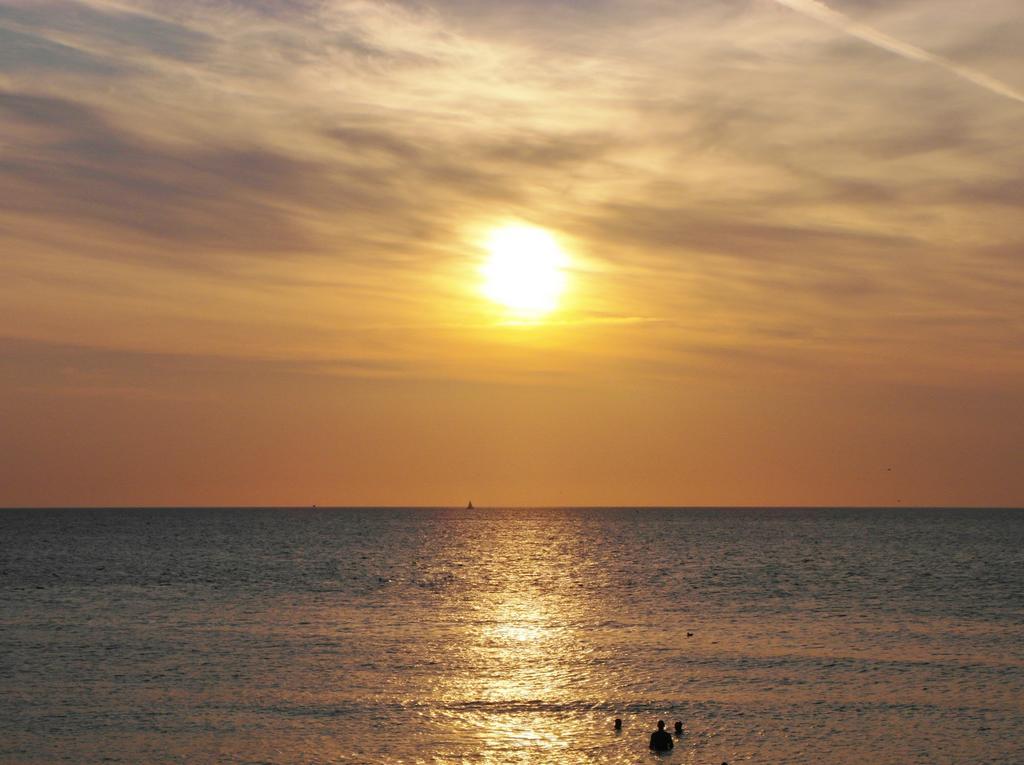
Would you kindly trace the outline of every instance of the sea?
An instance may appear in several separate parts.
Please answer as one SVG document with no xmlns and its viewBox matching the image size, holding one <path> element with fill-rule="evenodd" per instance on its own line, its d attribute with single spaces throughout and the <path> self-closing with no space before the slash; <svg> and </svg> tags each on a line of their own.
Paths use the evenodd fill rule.
<svg viewBox="0 0 1024 765">
<path fill-rule="evenodd" d="M 666 508 L 383 508 L 0 510 L 0 764 L 215 763 L 558 763 L 918 765 L 1024 763 L 1024 511 L 1004 509 Z M 658 719 L 684 725 L 670 754 L 651 753 L 647 744 Z"/>
</svg>

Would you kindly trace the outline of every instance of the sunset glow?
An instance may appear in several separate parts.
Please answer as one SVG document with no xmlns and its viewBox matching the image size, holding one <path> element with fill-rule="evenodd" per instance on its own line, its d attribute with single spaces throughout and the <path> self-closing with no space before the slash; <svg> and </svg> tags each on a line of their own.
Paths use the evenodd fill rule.
<svg viewBox="0 0 1024 765">
<path fill-rule="evenodd" d="M 1021 299 L 1024 270 L 1020 168 L 1024 166 L 1024 6 L 1020 1 L 842 0 L 536 2 L 532 0 L 316 0 L 0 0 L 0 450 L 0 504 L 443 504 L 466 499 L 495 504 L 899 505 L 1023 504 L 1024 480 L 1018 457 L 1024 411 Z"/>
</svg>

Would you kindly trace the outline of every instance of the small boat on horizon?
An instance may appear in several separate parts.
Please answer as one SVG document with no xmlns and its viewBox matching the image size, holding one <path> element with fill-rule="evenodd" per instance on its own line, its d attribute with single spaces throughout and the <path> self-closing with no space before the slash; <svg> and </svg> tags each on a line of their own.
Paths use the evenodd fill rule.
<svg viewBox="0 0 1024 765">
<path fill-rule="evenodd" d="M 475 509 L 472 501 L 470 500 L 467 505 L 466 508 L 467 509 Z"/>
</svg>

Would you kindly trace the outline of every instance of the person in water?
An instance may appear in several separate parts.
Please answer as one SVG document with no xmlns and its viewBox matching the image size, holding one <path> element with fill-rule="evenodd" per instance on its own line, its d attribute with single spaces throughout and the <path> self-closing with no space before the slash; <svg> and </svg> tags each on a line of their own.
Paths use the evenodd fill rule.
<svg viewBox="0 0 1024 765">
<path fill-rule="evenodd" d="M 665 721 L 659 720 L 657 724 L 658 729 L 651 734 L 649 748 L 655 751 L 667 751 L 673 749 L 674 746 L 671 734 L 665 731 Z"/>
</svg>

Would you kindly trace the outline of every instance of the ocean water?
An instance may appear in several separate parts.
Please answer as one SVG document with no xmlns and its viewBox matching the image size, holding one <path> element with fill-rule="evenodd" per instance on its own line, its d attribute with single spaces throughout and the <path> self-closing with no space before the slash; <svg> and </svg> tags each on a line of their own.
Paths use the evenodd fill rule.
<svg viewBox="0 0 1024 765">
<path fill-rule="evenodd" d="M 0 762 L 10 765 L 45 763 L 708 763 L 1024 764 L 1024 512 L 1008 510 L 690 509 L 182 509 L 0 511 Z M 671 755 L 648 753 L 646 741 L 658 718 L 686 726 Z"/>
</svg>

